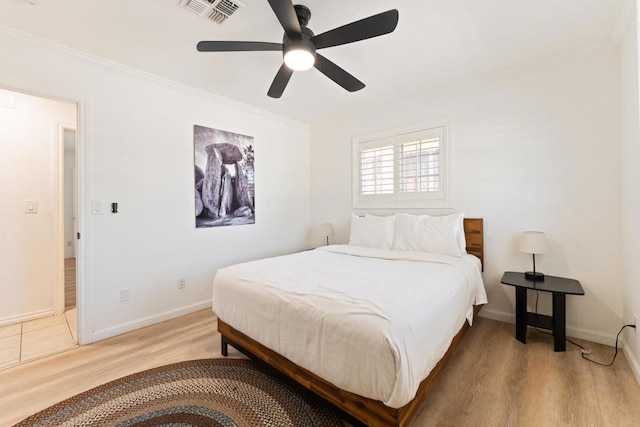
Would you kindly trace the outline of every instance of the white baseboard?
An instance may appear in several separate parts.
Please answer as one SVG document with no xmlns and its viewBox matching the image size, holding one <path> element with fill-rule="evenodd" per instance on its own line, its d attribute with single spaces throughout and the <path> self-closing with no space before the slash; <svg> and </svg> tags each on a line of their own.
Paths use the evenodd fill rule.
<svg viewBox="0 0 640 427">
<path fill-rule="evenodd" d="M 29 313 L 25 313 L 20 315 L 7 317 L 0 319 L 0 327 L 3 326 L 20 323 L 45 317 L 53 316 L 54 314 L 52 307 L 47 309 L 33 312 Z"/>
<path fill-rule="evenodd" d="M 632 350 L 630 345 L 623 338 L 622 343 L 622 348 L 625 356 L 638 383 L 640 384 L 640 362 L 635 356 Z"/>
<path fill-rule="evenodd" d="M 515 313 L 507 313 L 493 310 L 485 308 L 482 308 L 478 314 L 478 316 L 507 323 L 511 323 L 515 324 Z"/>
<path fill-rule="evenodd" d="M 586 340 L 588 341 L 613 347 L 616 343 L 616 336 L 617 330 L 613 335 L 605 334 L 600 332 L 587 330 L 573 327 L 567 327 L 566 332 L 567 336 Z"/>
<path fill-rule="evenodd" d="M 566 332 L 567 337 L 573 337 L 586 340 L 592 342 L 611 346 L 615 346 L 616 335 L 605 334 L 598 331 L 594 331 L 568 326 L 567 325 Z M 515 313 L 508 313 L 484 308 L 477 314 L 481 317 L 487 318 L 508 323 L 515 323 Z"/>
<path fill-rule="evenodd" d="M 146 317 L 112 327 L 96 331 L 91 334 L 91 341 L 87 344 L 139 329 L 148 326 L 208 308 L 212 308 L 212 300 L 208 300 L 198 303 Z"/>
</svg>

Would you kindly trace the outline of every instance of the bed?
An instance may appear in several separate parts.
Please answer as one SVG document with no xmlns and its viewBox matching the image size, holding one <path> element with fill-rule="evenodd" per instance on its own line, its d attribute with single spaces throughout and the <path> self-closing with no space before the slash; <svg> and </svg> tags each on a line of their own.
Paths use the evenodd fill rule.
<svg viewBox="0 0 640 427">
<path fill-rule="evenodd" d="M 400 219 L 388 227 L 376 217 L 376 227 L 361 229 L 363 238 L 372 239 L 376 233 L 384 238 L 395 233 L 396 239 L 383 244 L 362 241 L 360 247 L 352 234 L 357 224 L 354 218 L 349 245 L 334 245 L 289 255 L 239 264 L 218 270 L 214 281 L 213 308 L 218 318 L 218 329 L 222 337 L 222 354 L 226 356 L 228 344 L 265 362 L 338 407 L 356 420 L 370 426 L 407 426 L 487 297 L 480 273 L 484 256 L 482 219 L 459 218 L 461 232 L 454 245 L 463 245 L 464 252 L 457 255 L 419 251 L 411 248 L 411 241 L 398 241 Z"/>
</svg>

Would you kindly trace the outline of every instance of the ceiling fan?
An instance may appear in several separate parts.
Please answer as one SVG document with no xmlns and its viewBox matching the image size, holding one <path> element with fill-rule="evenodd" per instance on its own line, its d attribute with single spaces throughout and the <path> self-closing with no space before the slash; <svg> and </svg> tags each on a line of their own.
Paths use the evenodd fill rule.
<svg viewBox="0 0 640 427">
<path fill-rule="evenodd" d="M 306 26 L 311 16 L 310 10 L 302 5 L 293 5 L 291 0 L 267 0 L 285 31 L 282 43 L 278 43 L 247 41 L 202 41 L 197 44 L 197 50 L 201 52 L 262 51 L 283 51 L 284 62 L 277 73 L 268 91 L 268 96 L 275 98 L 280 98 L 294 71 L 306 70 L 313 66 L 332 80 L 350 92 L 357 91 L 365 87 L 363 83 L 334 63 L 318 53 L 318 49 L 342 45 L 379 36 L 393 32 L 397 26 L 399 14 L 395 9 L 368 17 L 317 35 Z"/>
</svg>

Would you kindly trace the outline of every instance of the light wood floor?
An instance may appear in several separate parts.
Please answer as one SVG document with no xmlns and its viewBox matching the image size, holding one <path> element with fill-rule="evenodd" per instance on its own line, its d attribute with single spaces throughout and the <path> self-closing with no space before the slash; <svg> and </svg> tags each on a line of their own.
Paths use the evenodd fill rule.
<svg viewBox="0 0 640 427">
<path fill-rule="evenodd" d="M 581 359 L 579 350 L 568 343 L 567 353 L 554 353 L 552 338 L 530 329 L 526 346 L 514 340 L 514 325 L 479 318 L 456 351 L 449 365 L 410 426 L 640 426 L 640 389 L 622 353 L 611 368 L 597 366 Z M 105 382 L 145 369 L 179 361 L 220 356 L 219 336 L 215 331 L 215 316 L 210 310 L 204 310 L 196 313 L 13 368 L 0 371 L 0 426 L 10 425 L 52 404 Z M 610 361 L 613 348 L 587 343 L 596 359 Z M 239 355 L 230 348 L 230 357 Z"/>
<path fill-rule="evenodd" d="M 76 307 L 76 258 L 68 258 L 64 260 L 65 280 L 65 310 L 69 310 Z"/>
</svg>

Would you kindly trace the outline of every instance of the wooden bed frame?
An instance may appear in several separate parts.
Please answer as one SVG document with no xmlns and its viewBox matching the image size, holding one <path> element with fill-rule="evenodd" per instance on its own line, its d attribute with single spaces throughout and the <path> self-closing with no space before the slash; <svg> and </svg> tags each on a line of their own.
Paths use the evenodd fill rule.
<svg viewBox="0 0 640 427">
<path fill-rule="evenodd" d="M 227 356 L 229 344 L 242 352 L 259 359 L 271 366 L 348 414 L 356 420 L 370 427 L 387 426 L 403 427 L 408 426 L 425 398 L 433 387 L 438 377 L 448 362 L 469 327 L 466 321 L 453 340 L 447 352 L 434 368 L 426 379 L 422 381 L 413 400 L 399 409 L 391 408 L 376 400 L 371 399 L 342 390 L 311 372 L 295 364 L 286 358 L 259 343 L 222 321 L 218 318 L 218 330 L 221 335 L 221 350 L 223 356 Z M 483 251 L 483 218 L 464 218 L 464 225 L 467 248 L 467 252 L 478 257 L 484 266 Z M 477 305 L 474 310 L 474 319 L 482 307 Z"/>
</svg>

